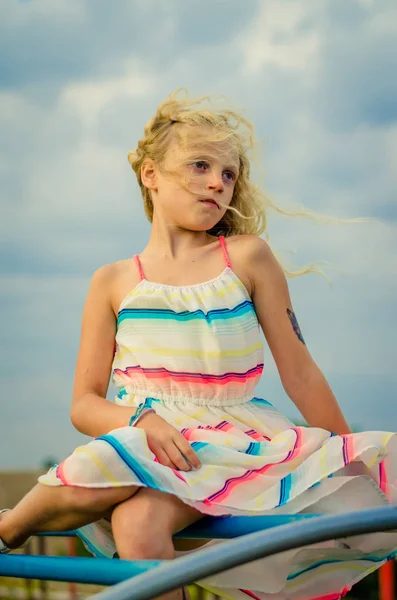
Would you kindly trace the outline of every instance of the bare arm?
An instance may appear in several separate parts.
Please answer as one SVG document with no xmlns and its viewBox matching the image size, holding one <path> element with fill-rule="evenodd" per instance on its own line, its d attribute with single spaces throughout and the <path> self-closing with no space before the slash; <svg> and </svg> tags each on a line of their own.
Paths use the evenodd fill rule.
<svg viewBox="0 0 397 600">
<path fill-rule="evenodd" d="M 113 275 L 112 266 L 108 265 L 97 270 L 92 278 L 84 308 L 82 320 L 81 337 L 77 360 L 71 409 L 70 414 L 74 427 L 81 432 L 92 437 L 98 437 L 116 428 L 128 425 L 129 419 L 134 412 L 133 407 L 119 407 L 105 398 L 109 382 L 114 351 L 114 342 L 116 330 L 116 319 L 111 304 L 110 292 Z"/>
<path fill-rule="evenodd" d="M 246 263 L 249 270 L 253 288 L 253 300 L 259 321 L 276 364 L 284 389 L 310 426 L 320 427 L 337 434 L 349 433 L 351 432 L 335 397 L 323 374 L 309 353 L 292 307 L 291 300 L 285 275 L 267 243 L 259 238 L 248 239 Z"/>
<path fill-rule="evenodd" d="M 128 426 L 130 417 L 135 413 L 135 408 L 118 406 L 106 399 L 114 352 L 114 344 L 116 329 L 116 318 L 112 308 L 111 297 L 112 281 L 115 275 L 111 265 L 98 269 L 92 278 L 83 313 L 81 338 L 77 361 L 71 410 L 71 419 L 74 426 L 81 432 L 93 437 L 97 437 L 117 428 Z M 191 470 L 191 465 L 197 468 L 202 464 L 190 444 L 178 430 L 156 414 L 152 413 L 144 416 L 136 426 L 145 430 L 149 447 L 163 465 L 183 470 Z"/>
</svg>

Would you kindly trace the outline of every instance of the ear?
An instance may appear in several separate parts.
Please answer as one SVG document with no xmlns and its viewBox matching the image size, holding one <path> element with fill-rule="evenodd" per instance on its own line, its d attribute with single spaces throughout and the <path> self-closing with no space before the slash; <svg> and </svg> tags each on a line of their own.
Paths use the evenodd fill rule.
<svg viewBox="0 0 397 600">
<path fill-rule="evenodd" d="M 142 164 L 141 169 L 141 178 L 142 182 L 147 188 L 152 190 L 157 191 L 157 171 L 156 166 L 153 160 L 154 159 L 146 158 Z"/>
</svg>

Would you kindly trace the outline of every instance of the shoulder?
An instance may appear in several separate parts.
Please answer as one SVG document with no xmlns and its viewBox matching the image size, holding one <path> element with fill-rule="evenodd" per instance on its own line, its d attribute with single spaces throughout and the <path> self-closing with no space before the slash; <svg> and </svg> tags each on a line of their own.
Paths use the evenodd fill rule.
<svg viewBox="0 0 397 600">
<path fill-rule="evenodd" d="M 240 269 L 244 271 L 251 284 L 251 288 L 253 293 L 259 276 L 262 280 L 266 273 L 273 271 L 277 271 L 279 275 L 282 270 L 269 245 L 265 240 L 255 235 L 248 234 L 234 235 L 227 238 L 227 246 L 232 264 L 238 265 Z"/>
<path fill-rule="evenodd" d="M 106 286 L 110 284 L 120 276 L 126 269 L 128 260 L 121 260 L 116 262 L 103 265 L 96 269 L 93 273 L 91 279 L 91 283 L 98 286 Z"/>
<path fill-rule="evenodd" d="M 250 259 L 255 258 L 258 260 L 268 258 L 272 253 L 269 244 L 263 239 L 255 235 L 249 234 L 239 234 L 226 238 L 228 247 L 231 251 L 238 252 L 240 255 Z"/>
<path fill-rule="evenodd" d="M 122 290 L 125 281 L 130 281 L 136 276 L 131 259 L 124 259 L 113 263 L 106 264 L 96 269 L 92 275 L 90 285 L 90 292 L 105 299 L 110 304 L 114 311 L 118 307 L 120 299 L 120 287 Z"/>
</svg>

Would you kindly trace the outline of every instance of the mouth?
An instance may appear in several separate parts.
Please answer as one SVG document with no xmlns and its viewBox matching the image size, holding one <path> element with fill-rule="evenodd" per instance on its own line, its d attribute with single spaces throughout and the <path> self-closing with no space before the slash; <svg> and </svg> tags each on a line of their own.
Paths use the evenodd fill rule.
<svg viewBox="0 0 397 600">
<path fill-rule="evenodd" d="M 200 199 L 200 202 L 210 205 L 212 204 L 215 207 L 219 209 L 219 206 L 216 201 L 212 198 L 203 198 L 205 199 Z"/>
</svg>

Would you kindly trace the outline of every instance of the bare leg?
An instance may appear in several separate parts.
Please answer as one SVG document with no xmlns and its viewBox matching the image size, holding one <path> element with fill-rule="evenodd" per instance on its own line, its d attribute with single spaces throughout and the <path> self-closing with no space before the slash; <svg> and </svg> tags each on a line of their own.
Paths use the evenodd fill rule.
<svg viewBox="0 0 397 600">
<path fill-rule="evenodd" d="M 172 538 L 173 534 L 181 530 L 203 517 L 202 513 L 184 503 L 176 497 L 150 488 L 142 488 L 137 495 L 116 506 L 112 514 L 112 527 L 117 549 L 120 558 L 129 560 L 150 559 L 160 559 L 167 560 L 176 558 Z M 161 596 L 161 600 L 183 600 L 183 590 L 180 588 Z M 185 598 L 189 597 L 185 587 Z"/>
<path fill-rule="evenodd" d="M 14 509 L 1 515 L 0 526 L 0 538 L 11 548 L 15 548 L 24 543 L 29 536 L 35 533 L 46 531 L 63 531 L 80 527 L 88 524 L 105 516 L 111 508 L 134 495 L 140 489 L 136 486 L 102 489 L 65 486 L 53 487 L 44 485 L 39 483 L 18 503 Z"/>
</svg>

